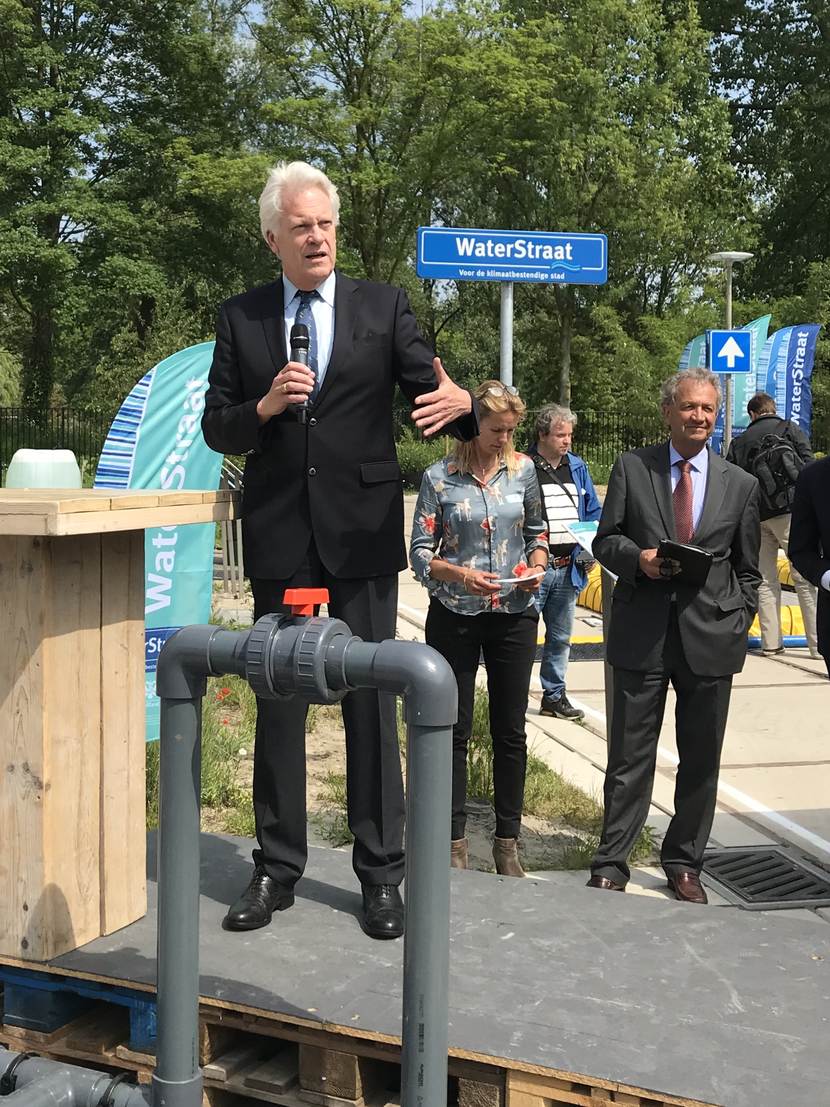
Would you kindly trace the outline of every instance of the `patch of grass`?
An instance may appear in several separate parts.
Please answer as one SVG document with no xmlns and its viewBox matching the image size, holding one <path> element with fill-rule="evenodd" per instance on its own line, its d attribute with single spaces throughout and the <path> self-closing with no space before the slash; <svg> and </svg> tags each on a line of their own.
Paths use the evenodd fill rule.
<svg viewBox="0 0 830 1107">
<path fill-rule="evenodd" d="M 251 792 L 237 784 L 242 759 L 254 749 L 256 717 L 256 698 L 247 682 L 237 675 L 209 678 L 207 690 L 202 706 L 202 728 L 201 805 L 218 813 L 220 831 L 252 838 L 256 832 Z M 146 821 L 148 829 L 158 826 L 159 776 L 159 742 L 147 743 L 146 762 L 147 796 L 146 807 Z M 310 705 L 307 724 L 307 731 L 313 730 L 325 707 Z"/>
<path fill-rule="evenodd" d="M 243 837 L 252 838 L 256 836 L 256 827 L 252 796 L 250 792 L 243 789 L 236 789 L 236 802 L 224 813 L 223 832 Z"/>
<path fill-rule="evenodd" d="M 346 793 L 346 779 L 344 774 L 329 772 L 323 780 L 323 793 L 321 810 L 311 816 L 311 820 L 325 839 L 333 846 L 337 847 L 352 843 L 354 839 L 348 824 Z"/>
<path fill-rule="evenodd" d="M 489 700 L 487 694 L 477 689 L 474 701 L 471 738 L 468 743 L 467 772 L 467 797 L 482 799 L 492 803 L 494 799 L 493 762 L 492 741 L 489 717 Z"/>
<path fill-rule="evenodd" d="M 603 806 L 599 801 L 549 767 L 542 759 L 528 752 L 523 812 L 554 822 L 561 822 L 585 833 L 585 841 L 565 852 L 562 867 L 576 869 L 587 868 L 598 846 L 603 820 Z M 468 747 L 468 796 L 494 803 L 492 740 L 489 721 L 489 702 L 487 693 L 477 689 L 474 702 L 472 734 Z M 654 849 L 654 831 L 645 826 L 634 846 L 630 860 L 635 862 L 651 855 Z"/>
<path fill-rule="evenodd" d="M 159 803 L 159 760 L 160 746 L 159 742 L 147 742 L 145 753 L 146 777 L 146 823 L 147 829 L 155 829 L 158 825 Z"/>
</svg>

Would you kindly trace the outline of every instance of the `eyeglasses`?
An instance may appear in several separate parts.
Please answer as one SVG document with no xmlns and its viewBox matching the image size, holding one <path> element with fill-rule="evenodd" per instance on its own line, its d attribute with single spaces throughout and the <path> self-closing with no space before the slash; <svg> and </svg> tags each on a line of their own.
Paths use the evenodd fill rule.
<svg viewBox="0 0 830 1107">
<path fill-rule="evenodd" d="M 504 383 L 500 383 L 497 385 L 493 385 L 487 388 L 485 395 L 503 396 L 505 394 L 513 396 L 519 396 L 518 389 L 512 385 L 508 385 Z"/>
</svg>

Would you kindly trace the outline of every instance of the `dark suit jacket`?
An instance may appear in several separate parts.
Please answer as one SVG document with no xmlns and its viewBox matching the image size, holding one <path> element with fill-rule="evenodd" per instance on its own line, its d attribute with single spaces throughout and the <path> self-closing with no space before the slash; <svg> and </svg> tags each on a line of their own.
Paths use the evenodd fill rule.
<svg viewBox="0 0 830 1107">
<path fill-rule="evenodd" d="M 821 586 L 821 576 L 830 569 L 830 457 L 825 457 L 805 467 L 799 475 L 796 485 L 791 518 L 788 555 L 794 566 L 805 578 L 818 587 L 817 627 L 819 652 L 826 658 L 830 655 L 830 593 Z"/>
<path fill-rule="evenodd" d="M 656 548 L 662 538 L 676 539 L 671 487 L 669 447 L 667 442 L 620 455 L 612 471 L 594 548 L 596 558 L 619 578 L 614 590 L 606 657 L 613 666 L 635 670 L 660 669 L 673 598 L 676 597 L 679 627 L 686 659 L 693 672 L 701 676 L 725 676 L 742 670 L 747 648 L 746 631 L 757 608 L 759 538 L 759 489 L 756 479 L 710 452 L 704 508 L 692 541 L 715 556 L 705 585 L 700 588 L 675 582 L 650 580 L 639 571 L 639 554 L 643 549 Z"/>
<path fill-rule="evenodd" d="M 353 280 L 338 273 L 335 290 L 335 325 L 332 352 L 320 393 L 305 426 L 290 409 L 260 426 L 255 407 L 288 359 L 285 343 L 282 279 L 233 298 L 221 305 L 202 427 L 207 445 L 221 453 L 247 454 L 243 499 L 243 535 L 246 573 L 254 578 L 286 579 L 299 567 L 313 533 L 322 562 L 336 578 L 355 579 L 398 573 L 406 565 L 401 474 L 396 455 L 392 410 L 396 382 L 409 400 L 436 388 L 431 351 L 420 334 L 404 291 L 387 285 Z M 457 421 L 454 433 L 469 439 L 478 432 L 475 415 Z"/>
</svg>

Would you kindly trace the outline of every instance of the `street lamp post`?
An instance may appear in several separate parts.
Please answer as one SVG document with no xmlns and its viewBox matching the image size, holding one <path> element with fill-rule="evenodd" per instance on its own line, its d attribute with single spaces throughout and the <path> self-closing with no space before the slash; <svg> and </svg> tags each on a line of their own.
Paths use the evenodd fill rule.
<svg viewBox="0 0 830 1107">
<path fill-rule="evenodd" d="M 725 324 L 727 330 L 732 330 L 732 276 L 734 264 L 749 260 L 753 257 L 753 253 L 742 251 L 720 251 L 708 255 L 708 261 L 723 264 L 726 275 Z M 724 457 L 730 445 L 732 435 L 733 407 L 733 377 L 731 373 L 726 375 L 724 405 L 724 429 L 722 451 Z"/>
</svg>

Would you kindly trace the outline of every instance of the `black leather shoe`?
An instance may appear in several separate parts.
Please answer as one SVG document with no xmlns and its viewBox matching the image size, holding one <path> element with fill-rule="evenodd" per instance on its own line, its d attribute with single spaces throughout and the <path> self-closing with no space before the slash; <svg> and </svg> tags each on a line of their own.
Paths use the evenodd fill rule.
<svg viewBox="0 0 830 1107">
<path fill-rule="evenodd" d="M 378 939 L 392 939 L 400 937 L 404 930 L 404 907 L 397 885 L 372 885 L 362 884 L 363 909 L 362 928 L 368 936 Z"/>
<path fill-rule="evenodd" d="M 267 925 L 271 920 L 273 912 L 288 909 L 294 904 L 294 893 L 279 886 L 265 871 L 261 866 L 257 866 L 248 887 L 229 909 L 225 922 L 225 928 L 232 930 L 253 930 Z"/>
</svg>

